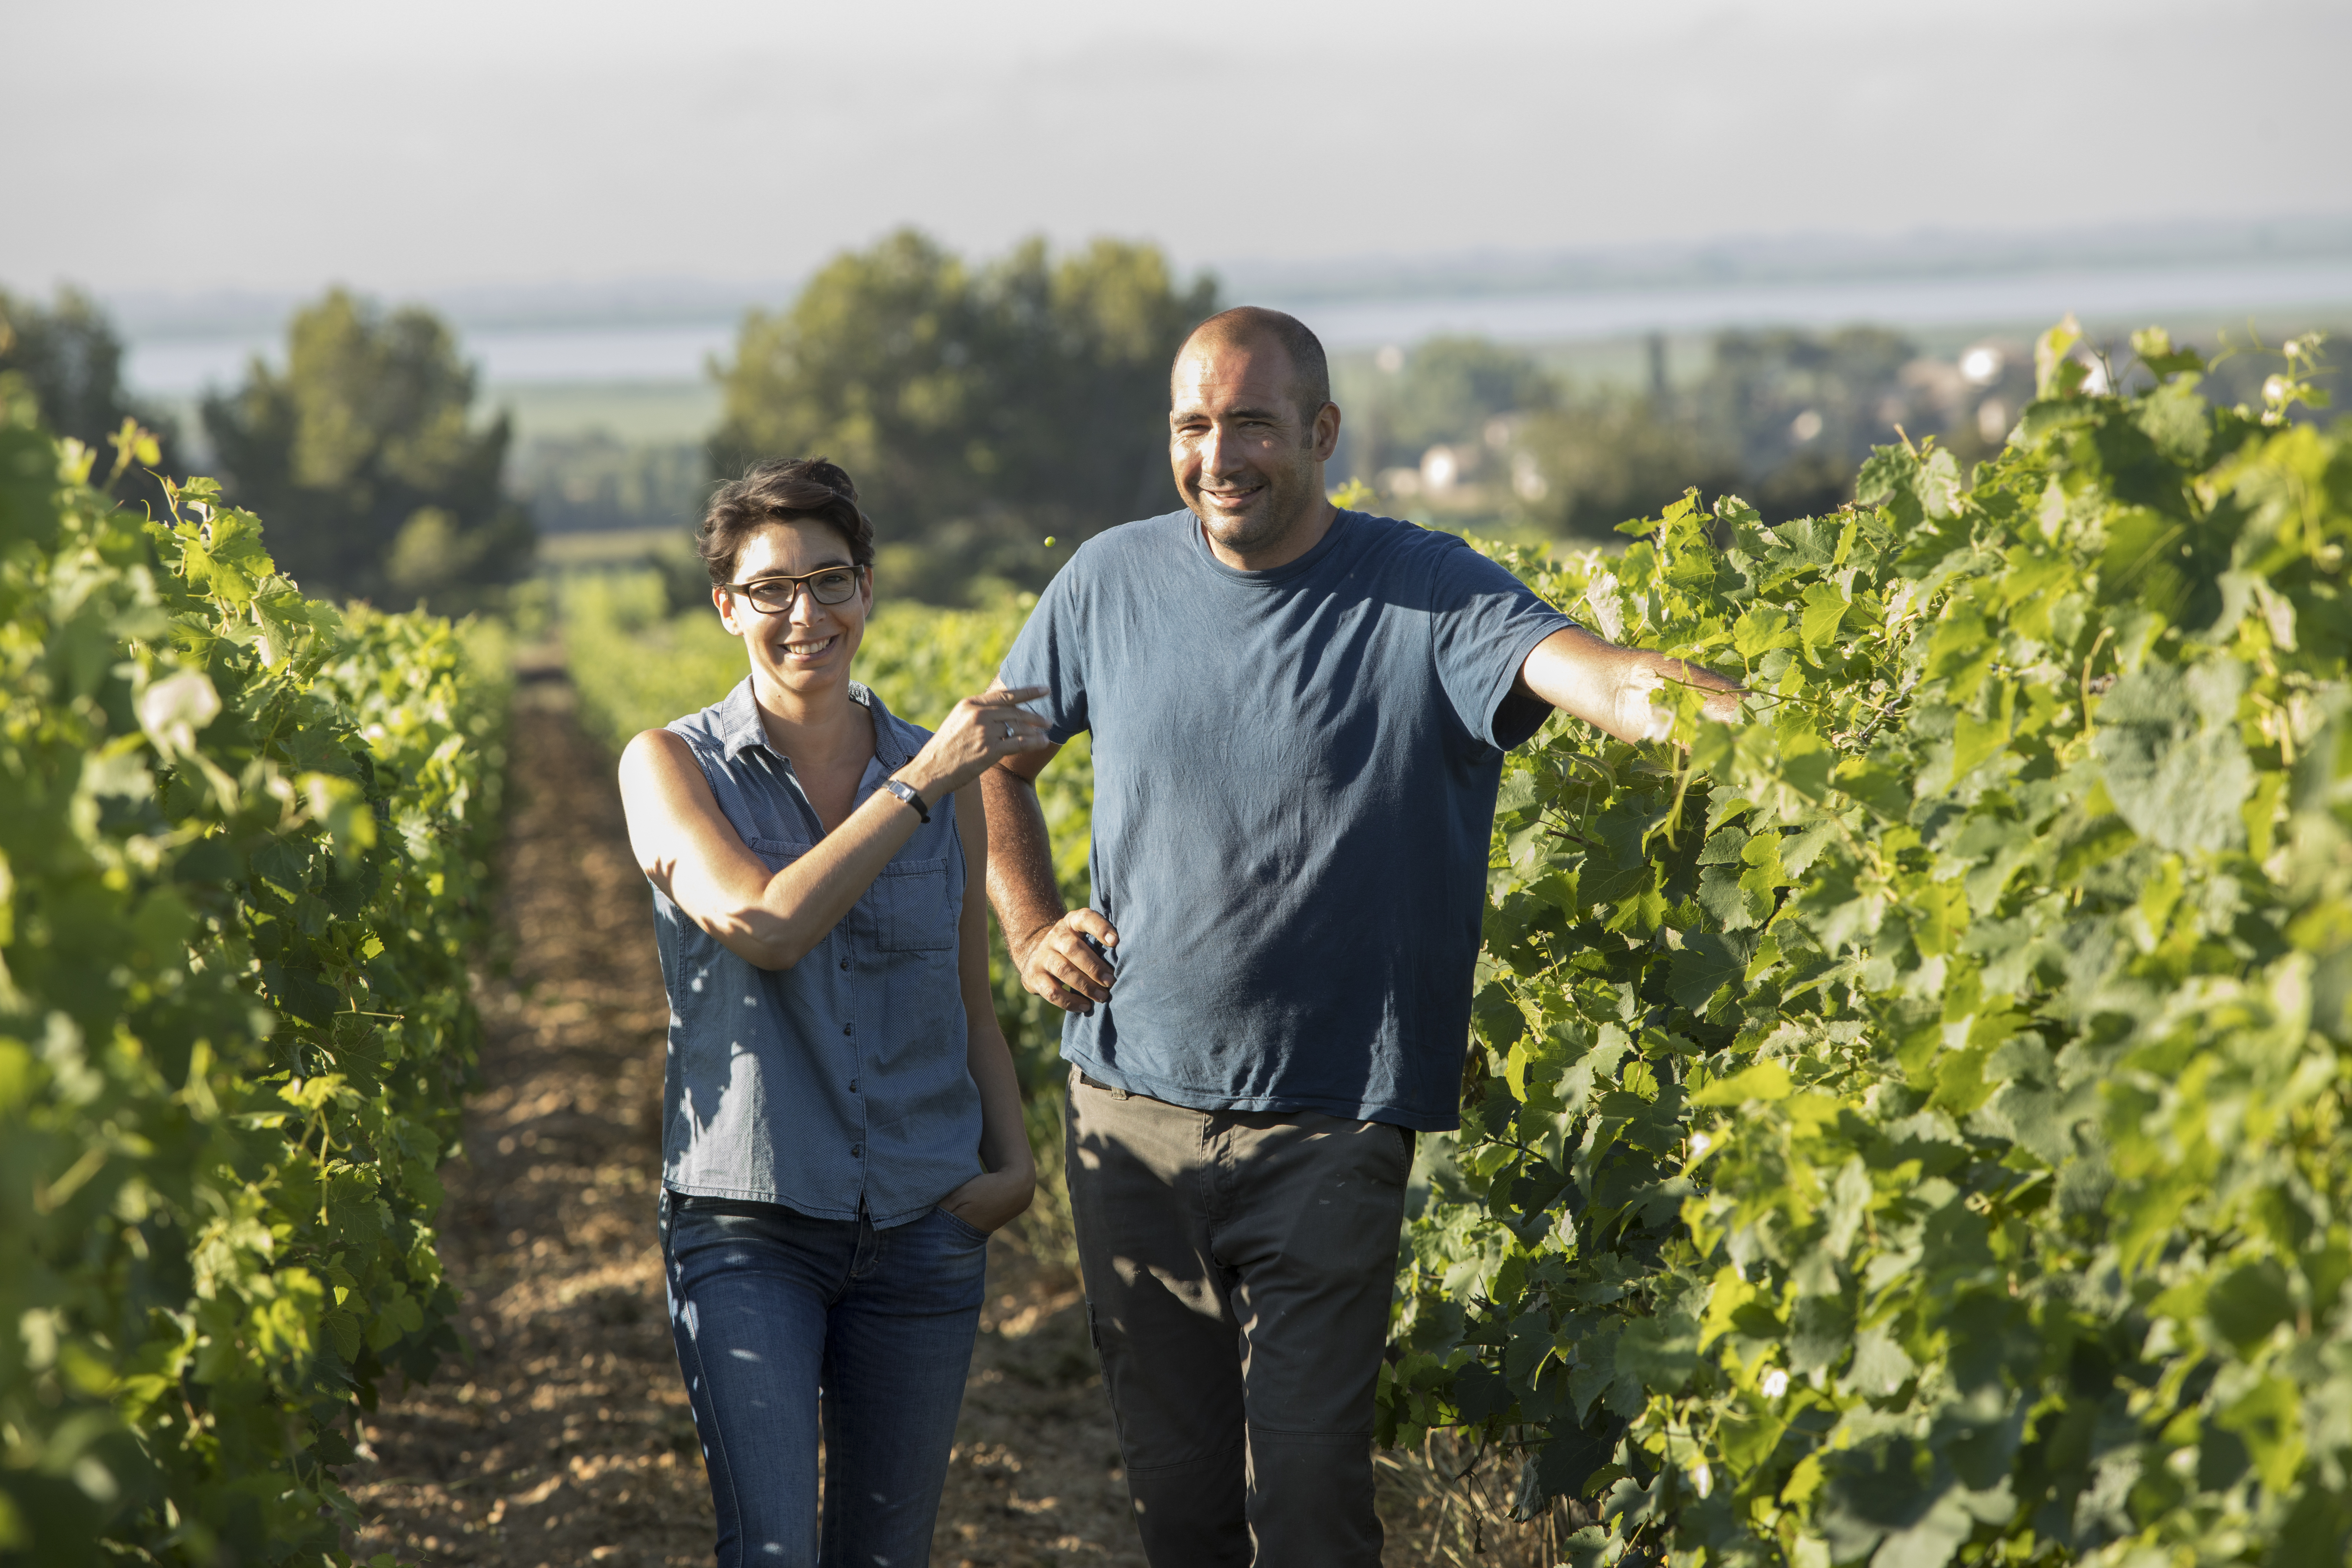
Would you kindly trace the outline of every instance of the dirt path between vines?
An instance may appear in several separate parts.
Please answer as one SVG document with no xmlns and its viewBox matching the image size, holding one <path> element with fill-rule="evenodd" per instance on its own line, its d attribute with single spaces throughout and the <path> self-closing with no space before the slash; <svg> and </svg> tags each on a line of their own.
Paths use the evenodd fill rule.
<svg viewBox="0 0 2352 1568">
<path fill-rule="evenodd" d="M 580 731 L 561 681 L 525 684 L 511 739 L 516 798 L 505 852 L 502 922 L 511 952 L 510 974 L 484 983 L 483 1089 L 467 1113 L 466 1158 L 447 1168 L 442 1247 L 476 1355 L 422 1386 L 389 1390 L 364 1430 L 369 1457 L 345 1472 L 366 1521 L 351 1543 L 358 1559 L 520 1568 L 702 1564 L 712 1558 L 711 1508 L 667 1327 L 654 1223 L 665 1010 L 644 882 L 628 857 L 610 757 Z M 1074 1278 L 1001 1241 L 992 1247 L 991 1288 L 933 1552 L 939 1565 L 1139 1565 L 1115 1445 Z"/>
</svg>

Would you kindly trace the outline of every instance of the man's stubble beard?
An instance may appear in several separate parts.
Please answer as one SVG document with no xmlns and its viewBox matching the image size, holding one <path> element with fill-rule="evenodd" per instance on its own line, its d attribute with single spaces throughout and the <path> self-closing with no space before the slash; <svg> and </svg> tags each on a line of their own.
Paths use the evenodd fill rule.
<svg viewBox="0 0 2352 1568">
<path fill-rule="evenodd" d="M 1194 514 L 1210 538 L 1220 546 L 1237 554 L 1247 555 L 1277 547 L 1298 524 L 1298 518 L 1278 519 L 1265 511 L 1238 521 L 1218 519 L 1196 510 Z"/>
<path fill-rule="evenodd" d="M 1246 517 L 1236 520 L 1214 519 L 1205 503 L 1190 509 L 1210 539 L 1222 547 L 1237 554 L 1265 553 L 1279 547 L 1293 532 L 1306 525 L 1314 513 L 1315 487 L 1310 473 L 1299 477 L 1295 485 L 1270 481 L 1261 506 Z"/>
</svg>

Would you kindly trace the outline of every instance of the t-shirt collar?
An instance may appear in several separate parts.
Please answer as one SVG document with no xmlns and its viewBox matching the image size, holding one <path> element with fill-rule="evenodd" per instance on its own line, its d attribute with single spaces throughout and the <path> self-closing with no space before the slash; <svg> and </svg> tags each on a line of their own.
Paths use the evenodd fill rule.
<svg viewBox="0 0 2352 1568">
<path fill-rule="evenodd" d="M 1194 554 L 1210 571 L 1239 585 L 1282 587 L 1314 569 L 1331 553 L 1353 514 L 1343 509 L 1338 510 L 1324 536 L 1303 555 L 1278 567 L 1262 571 L 1243 570 L 1227 565 L 1215 556 L 1197 515 L 1188 512 Z"/>
</svg>

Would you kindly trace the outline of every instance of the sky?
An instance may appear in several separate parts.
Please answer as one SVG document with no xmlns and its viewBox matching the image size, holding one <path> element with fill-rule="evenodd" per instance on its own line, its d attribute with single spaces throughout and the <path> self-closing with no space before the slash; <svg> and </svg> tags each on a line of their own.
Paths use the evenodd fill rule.
<svg viewBox="0 0 2352 1568">
<path fill-rule="evenodd" d="M 1084 0 L 895 0 L 887 5 L 409 0 L 395 7 L 251 0 L 122 0 L 105 7 L 11 0 L 0 100 L 0 286 L 39 291 L 68 281 L 104 293 L 315 289 L 331 279 L 391 296 L 472 286 L 567 286 L 658 278 L 753 284 L 801 278 L 832 254 L 908 223 L 983 255 L 1034 231 L 1065 244 L 1104 233 L 1160 241 L 1182 266 L 1600 248 L 1750 235 L 2018 231 L 2097 224 L 2352 214 L 2352 5 L 2337 0 L 1977 0 L 1934 6 L 1858 0 L 1282 4 L 1282 0 L 1198 0 L 1150 8 Z"/>
</svg>

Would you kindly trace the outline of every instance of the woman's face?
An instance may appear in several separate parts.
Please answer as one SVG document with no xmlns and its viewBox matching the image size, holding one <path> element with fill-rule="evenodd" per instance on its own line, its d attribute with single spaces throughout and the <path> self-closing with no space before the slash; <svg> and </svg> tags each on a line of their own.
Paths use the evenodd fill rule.
<svg viewBox="0 0 2352 1568">
<path fill-rule="evenodd" d="M 714 588 L 714 600 L 729 630 L 745 640 L 753 674 L 786 690 L 809 695 L 845 686 L 872 602 L 871 574 L 854 564 L 846 539 L 825 522 L 803 521 L 769 523 L 748 538 L 738 553 L 734 581 L 749 584 L 838 569 L 854 574 L 857 590 L 841 604 L 818 604 L 810 582 L 793 587 L 778 582 L 769 603 L 780 603 L 783 593 L 792 593 L 788 610 L 763 613 L 744 592 Z"/>
</svg>

